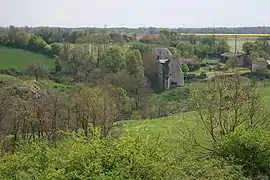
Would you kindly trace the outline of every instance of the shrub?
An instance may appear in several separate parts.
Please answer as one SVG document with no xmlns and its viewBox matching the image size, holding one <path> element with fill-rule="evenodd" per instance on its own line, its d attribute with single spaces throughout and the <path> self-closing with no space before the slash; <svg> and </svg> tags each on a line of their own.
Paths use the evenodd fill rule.
<svg viewBox="0 0 270 180">
<path fill-rule="evenodd" d="M 215 150 L 216 155 L 223 158 L 229 162 L 237 165 L 241 165 L 245 171 L 245 175 L 254 177 L 262 174 L 270 177 L 270 133 L 267 131 L 259 129 L 254 130 L 239 130 L 233 133 L 225 138 L 220 142 Z"/>
<path fill-rule="evenodd" d="M 201 78 L 203 79 L 207 78 L 207 74 L 205 72 L 201 72 L 200 75 Z"/>
<path fill-rule="evenodd" d="M 199 63 L 187 63 L 187 67 L 188 66 L 190 72 L 195 71 L 199 69 L 201 68 L 199 67 L 204 67 Z"/>
<path fill-rule="evenodd" d="M 26 75 L 26 72 L 22 70 L 18 70 L 14 68 L 4 68 L 0 69 L 0 74 L 3 74 L 13 76 L 17 76 L 15 77 Z"/>
<path fill-rule="evenodd" d="M 52 55 L 58 55 L 59 54 L 61 49 L 63 45 L 59 43 L 53 43 L 49 46 L 51 46 L 51 51 Z"/>
<path fill-rule="evenodd" d="M 76 134 L 70 133 L 68 138 L 53 145 L 45 142 L 28 143 L 21 146 L 21 150 L 14 154 L 7 154 L 0 159 L 0 179 L 19 179 L 30 180 L 34 179 L 38 180 L 65 179 L 76 179 L 80 180 L 89 179 L 102 179 L 106 180 L 117 179 L 122 180 L 127 179 L 150 180 L 154 179 L 158 180 L 184 179 L 212 179 L 218 177 L 221 179 L 243 179 L 238 166 L 231 166 L 219 160 L 214 159 L 210 160 L 203 159 L 199 160 L 190 157 L 185 154 L 181 156 L 176 156 L 172 150 L 166 150 L 161 148 L 158 140 L 155 144 L 152 139 L 139 136 L 132 137 L 128 136 L 123 136 L 118 139 L 100 139 L 100 134 L 94 131 L 95 136 L 92 140 L 87 140 L 80 136 L 80 131 Z"/>
<path fill-rule="evenodd" d="M 189 72 L 189 66 L 188 68 L 187 64 L 182 64 L 181 68 L 183 72 Z"/>
</svg>

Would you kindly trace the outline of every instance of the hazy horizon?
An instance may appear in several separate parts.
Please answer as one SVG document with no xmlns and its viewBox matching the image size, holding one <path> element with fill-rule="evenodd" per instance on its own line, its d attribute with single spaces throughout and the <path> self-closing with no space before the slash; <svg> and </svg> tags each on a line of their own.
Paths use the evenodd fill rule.
<svg viewBox="0 0 270 180">
<path fill-rule="evenodd" d="M 38 0 L 2 0 L 1 7 L 0 26 L 5 27 L 12 25 L 22 27 L 26 26 L 33 27 L 47 26 L 52 27 L 65 27 L 69 28 L 90 27 L 104 27 L 105 24 L 109 28 L 118 28 L 122 27 L 129 28 L 149 27 L 166 28 L 199 28 L 224 27 L 232 28 L 237 27 L 247 27 L 270 26 L 270 20 L 267 13 L 270 1 L 264 0 L 249 0 L 248 4 L 245 0 L 229 0 L 222 2 L 218 2 L 214 0 L 207 0 L 203 1 L 197 0 L 191 0 L 187 1 L 179 0 L 169 0 L 165 1 L 157 0 L 116 0 L 112 2 L 103 0 L 96 1 L 90 0 L 79 0 L 75 1 L 67 0 L 56 0 L 58 1 L 48 0 L 44 1 Z"/>
</svg>

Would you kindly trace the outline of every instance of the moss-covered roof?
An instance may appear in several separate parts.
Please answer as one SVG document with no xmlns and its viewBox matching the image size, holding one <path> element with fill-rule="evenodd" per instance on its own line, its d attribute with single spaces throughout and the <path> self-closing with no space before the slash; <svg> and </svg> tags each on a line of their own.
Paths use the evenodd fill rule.
<svg viewBox="0 0 270 180">
<path fill-rule="evenodd" d="M 239 53 L 227 52 L 226 52 L 220 55 L 226 57 L 230 58 L 234 57 L 238 57 L 244 54 Z"/>
</svg>

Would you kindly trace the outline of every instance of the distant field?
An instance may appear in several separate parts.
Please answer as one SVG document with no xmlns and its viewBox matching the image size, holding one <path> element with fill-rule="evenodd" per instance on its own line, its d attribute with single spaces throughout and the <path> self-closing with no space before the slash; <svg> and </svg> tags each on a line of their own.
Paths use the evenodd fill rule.
<svg viewBox="0 0 270 180">
<path fill-rule="evenodd" d="M 250 38 L 257 39 L 259 37 L 263 37 L 270 36 L 270 34 L 213 34 L 215 35 L 214 36 L 218 37 L 229 38 L 235 38 L 236 35 L 239 38 Z M 151 34 L 153 35 L 147 34 L 137 34 L 137 39 L 140 39 L 144 37 L 149 38 L 154 38 L 159 36 L 159 34 Z M 200 33 L 202 34 L 185 33 L 183 33 L 178 36 L 191 36 L 189 35 L 198 36 L 213 36 L 213 35 L 212 33 L 204 34 Z"/>
<path fill-rule="evenodd" d="M 225 38 L 230 46 L 230 51 L 233 52 L 240 52 L 242 51 L 242 47 L 245 42 L 253 42 L 257 40 L 258 38 L 263 37 L 270 37 L 270 34 L 214 34 L 215 37 L 221 38 Z M 202 37 L 209 36 L 213 36 L 213 34 L 193 34 L 193 35 Z M 185 34 L 181 36 L 186 36 L 189 34 Z M 189 35 L 191 35 L 190 33 Z"/>
<path fill-rule="evenodd" d="M 178 36 L 183 37 L 193 35 L 193 36 L 202 37 L 213 36 L 213 35 L 218 38 L 226 38 L 230 46 L 230 50 L 231 52 L 235 52 L 235 38 L 237 38 L 236 50 L 237 52 L 241 52 L 242 50 L 242 45 L 246 42 L 250 41 L 253 42 L 257 40 L 258 38 L 263 37 L 270 37 L 270 34 L 190 34 L 184 33 L 186 34 L 181 34 Z M 151 39 L 156 38 L 160 35 L 158 34 L 150 35 L 144 34 L 140 34 L 135 37 L 139 40 L 143 38 L 146 39 Z"/>
<path fill-rule="evenodd" d="M 31 52 L 18 49 L 10 48 L 2 46 L 0 46 L 0 68 L 8 68 L 23 69 L 27 67 L 30 64 L 36 61 L 39 61 L 45 64 L 46 66 L 51 67 L 53 66 L 53 60 L 41 54 L 38 54 Z"/>
<path fill-rule="evenodd" d="M 219 37 L 230 38 L 234 38 L 236 36 L 240 38 L 244 38 L 242 37 L 247 38 L 245 37 L 252 38 L 256 38 L 261 37 L 270 36 L 270 34 L 214 34 L 214 36 Z M 213 34 L 181 34 L 181 36 L 193 35 L 198 36 L 213 36 Z"/>
</svg>

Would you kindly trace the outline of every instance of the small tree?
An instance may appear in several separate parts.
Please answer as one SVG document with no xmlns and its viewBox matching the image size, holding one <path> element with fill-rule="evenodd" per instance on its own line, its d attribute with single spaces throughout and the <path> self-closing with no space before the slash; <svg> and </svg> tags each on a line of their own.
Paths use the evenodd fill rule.
<svg viewBox="0 0 270 180">
<path fill-rule="evenodd" d="M 27 74 L 31 76 L 34 76 L 36 81 L 39 81 L 37 80 L 41 77 L 45 77 L 47 75 L 48 71 L 46 67 L 41 63 L 38 61 L 37 61 L 33 63 L 28 66 L 26 70 Z"/>
<path fill-rule="evenodd" d="M 266 124 L 268 116 L 269 115 L 260 101 L 260 96 L 255 86 L 251 84 L 246 83 L 244 79 L 239 74 L 235 73 L 231 78 L 223 74 L 216 75 L 213 80 L 209 82 L 207 87 L 203 90 L 198 91 L 194 91 L 192 98 L 193 106 L 197 112 L 201 122 L 206 132 L 211 138 L 214 145 L 222 139 L 223 137 L 228 135 L 233 132 L 240 127 L 244 127 L 247 129 L 251 129 Z"/>
</svg>

